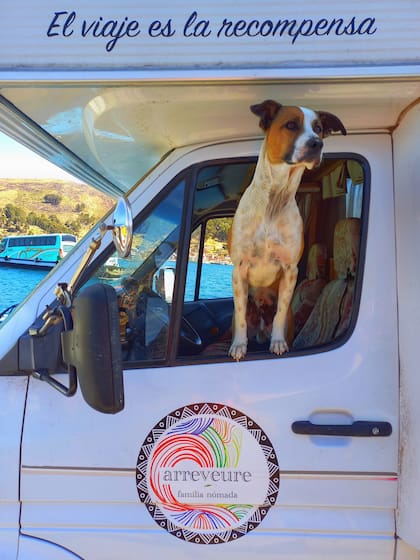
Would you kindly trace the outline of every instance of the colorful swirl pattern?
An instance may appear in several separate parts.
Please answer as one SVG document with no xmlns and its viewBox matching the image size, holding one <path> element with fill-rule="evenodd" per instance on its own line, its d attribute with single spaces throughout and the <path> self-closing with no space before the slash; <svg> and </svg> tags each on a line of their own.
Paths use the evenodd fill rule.
<svg viewBox="0 0 420 560">
<path fill-rule="evenodd" d="M 195 542 L 213 544 L 233 540 L 255 528 L 264 517 L 277 497 L 279 482 L 279 472 L 277 460 L 272 446 L 267 437 L 253 421 L 235 409 L 218 404 L 199 403 L 188 406 L 173 412 L 155 426 L 146 439 L 140 451 L 137 468 L 137 486 L 140 499 L 145 503 L 156 522 L 177 537 Z M 222 503 L 218 504 L 194 504 L 182 502 L 174 494 L 171 482 L 164 479 L 163 473 L 182 464 L 193 464 L 199 469 L 233 469 L 238 466 L 241 454 L 242 435 L 245 426 L 257 440 L 267 460 L 270 479 L 267 497 L 263 505 Z"/>
</svg>

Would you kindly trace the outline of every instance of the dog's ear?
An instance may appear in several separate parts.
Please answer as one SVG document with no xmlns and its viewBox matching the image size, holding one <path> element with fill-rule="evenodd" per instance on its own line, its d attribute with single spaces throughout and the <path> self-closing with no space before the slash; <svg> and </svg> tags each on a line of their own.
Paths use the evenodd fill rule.
<svg viewBox="0 0 420 560">
<path fill-rule="evenodd" d="M 347 132 L 343 124 L 340 119 L 331 113 L 322 111 L 318 111 L 317 114 L 321 122 L 323 128 L 323 132 L 322 137 L 324 138 L 328 136 L 333 132 L 340 132 L 346 136 Z"/>
<path fill-rule="evenodd" d="M 275 117 L 279 111 L 281 109 L 282 105 L 272 100 L 266 100 L 261 103 L 250 106 L 250 110 L 256 115 L 260 117 L 259 125 L 265 133 L 269 129 Z"/>
</svg>

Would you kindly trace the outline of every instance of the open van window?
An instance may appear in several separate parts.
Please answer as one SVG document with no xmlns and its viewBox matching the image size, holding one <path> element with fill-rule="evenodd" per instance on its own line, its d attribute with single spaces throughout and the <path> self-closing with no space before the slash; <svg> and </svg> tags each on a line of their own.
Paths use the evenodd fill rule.
<svg viewBox="0 0 420 560">
<path fill-rule="evenodd" d="M 232 269 L 227 244 L 229 230 L 237 205 L 254 172 L 256 158 L 216 161 L 189 168 L 186 177 L 174 181 L 160 201 L 140 216 L 135 227 L 132 255 L 124 260 L 113 254 L 97 269 L 89 282 L 97 281 L 109 283 L 116 288 L 119 298 L 123 352 L 128 367 L 153 362 L 227 360 L 232 335 L 231 328 L 233 309 L 231 278 Z M 304 224 L 305 248 L 299 267 L 299 275 L 292 303 L 294 334 L 290 354 L 325 350 L 343 341 L 350 335 L 356 320 L 363 266 L 364 239 L 366 234 L 369 172 L 367 162 L 359 156 L 340 154 L 326 157 L 319 168 L 305 172 L 297 197 Z M 273 302 L 263 293 L 248 304 L 248 359 L 269 355 L 267 331 L 274 314 Z M 190 229 L 181 227 L 184 203 L 190 209 Z"/>
<path fill-rule="evenodd" d="M 299 275 L 292 302 L 294 329 L 291 352 L 325 349 L 349 336 L 356 319 L 358 290 L 361 285 L 361 234 L 367 202 L 366 191 L 367 166 L 360 158 L 341 155 L 324 159 L 322 166 L 310 171 L 306 171 L 297 194 L 297 200 L 304 223 L 305 249 L 299 265 Z M 228 252 L 227 242 L 231 221 L 239 199 L 253 174 L 254 166 L 250 162 L 230 163 L 205 166 L 197 173 L 193 220 L 193 224 L 198 224 L 191 236 L 189 265 L 190 281 L 194 284 L 186 294 L 182 314 L 197 331 L 202 342 L 200 356 L 219 357 L 227 355 L 232 338 L 231 321 L 233 306 L 231 279 L 232 268 Z M 248 301 L 248 355 L 266 355 L 268 351 L 270 330 L 277 304 L 268 291 L 258 290 Z M 180 345 L 179 356 L 185 356 L 189 351 Z M 194 292 L 192 302 L 188 292 Z"/>
</svg>

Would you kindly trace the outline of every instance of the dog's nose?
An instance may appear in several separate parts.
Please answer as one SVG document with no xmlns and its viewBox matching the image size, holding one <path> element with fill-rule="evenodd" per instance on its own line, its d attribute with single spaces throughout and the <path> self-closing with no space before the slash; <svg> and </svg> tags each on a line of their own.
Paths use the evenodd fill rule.
<svg viewBox="0 0 420 560">
<path fill-rule="evenodd" d="M 323 141 L 318 137 L 313 137 L 308 140 L 307 145 L 308 148 L 315 151 L 316 150 L 321 150 L 323 147 Z"/>
</svg>

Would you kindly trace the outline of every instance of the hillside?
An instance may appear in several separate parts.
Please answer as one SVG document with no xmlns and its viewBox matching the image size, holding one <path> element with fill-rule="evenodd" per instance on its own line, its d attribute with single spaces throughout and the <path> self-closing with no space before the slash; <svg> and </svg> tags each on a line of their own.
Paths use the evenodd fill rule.
<svg viewBox="0 0 420 560">
<path fill-rule="evenodd" d="M 115 201 L 110 197 L 101 193 L 88 185 L 68 181 L 52 179 L 0 179 L 0 239 L 8 234 L 35 234 L 48 231 L 65 231 L 73 233 L 80 239 L 104 214 L 107 210 L 111 209 Z"/>
</svg>

